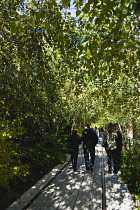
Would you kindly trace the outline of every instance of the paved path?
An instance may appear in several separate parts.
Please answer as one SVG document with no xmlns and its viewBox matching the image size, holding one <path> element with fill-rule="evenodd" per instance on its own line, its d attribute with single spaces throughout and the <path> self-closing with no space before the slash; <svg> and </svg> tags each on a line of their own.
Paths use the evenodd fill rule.
<svg viewBox="0 0 140 210">
<path fill-rule="evenodd" d="M 28 192 L 24 194 L 22 198 L 13 203 L 7 210 L 21 210 L 25 209 L 32 210 L 90 210 L 132 210 L 136 209 L 134 203 L 130 194 L 127 188 L 123 182 L 121 182 L 119 175 L 109 174 L 107 173 L 108 169 L 107 164 L 107 157 L 105 152 L 101 145 L 101 140 L 100 138 L 99 143 L 96 147 L 96 155 L 95 164 L 93 172 L 88 172 L 85 170 L 84 159 L 82 149 L 79 153 L 78 164 L 77 171 L 75 172 L 71 169 L 69 164 L 66 165 L 56 177 L 51 181 L 49 185 L 46 185 L 48 176 L 45 177 L 38 183 L 39 187 L 32 187 Z M 42 186 L 43 180 L 46 187 L 38 193 L 33 194 L 38 190 L 42 189 Z M 27 207 L 27 203 L 33 198 L 32 194 L 36 195 L 36 200 L 35 198 Z M 105 195 L 103 188 L 105 182 Z M 101 176 L 104 175 L 104 177 Z M 106 206 L 103 205 L 106 204 Z"/>
</svg>

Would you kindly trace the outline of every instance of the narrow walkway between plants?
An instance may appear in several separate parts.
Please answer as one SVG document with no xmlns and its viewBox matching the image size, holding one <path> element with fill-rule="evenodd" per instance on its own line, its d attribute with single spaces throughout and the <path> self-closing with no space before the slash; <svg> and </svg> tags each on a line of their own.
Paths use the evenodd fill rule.
<svg viewBox="0 0 140 210">
<path fill-rule="evenodd" d="M 28 209 L 29 210 L 76 210 L 100 210 L 104 209 L 111 210 L 132 210 L 136 209 L 135 205 L 129 192 L 126 186 L 120 179 L 120 175 L 108 174 L 107 159 L 106 153 L 102 147 L 101 144 L 102 139 L 100 137 L 99 143 L 96 147 L 96 155 L 95 164 L 93 172 L 88 172 L 85 170 L 84 159 L 82 149 L 79 153 L 78 164 L 78 170 L 74 173 L 69 164 L 64 165 L 56 176 L 47 184 L 46 180 L 48 179 L 48 176 L 39 181 L 39 183 L 44 183 L 44 188 L 40 184 L 38 188 L 34 186 L 9 207 L 8 206 L 7 210 L 15 209 L 22 210 Z M 34 193 L 33 199 L 31 198 Z M 39 192 L 38 194 L 37 189 Z"/>
</svg>

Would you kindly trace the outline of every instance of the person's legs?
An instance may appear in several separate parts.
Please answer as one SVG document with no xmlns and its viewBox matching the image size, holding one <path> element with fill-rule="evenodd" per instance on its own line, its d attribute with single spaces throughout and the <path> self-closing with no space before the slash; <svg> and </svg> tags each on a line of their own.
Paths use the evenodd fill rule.
<svg viewBox="0 0 140 210">
<path fill-rule="evenodd" d="M 89 168 L 89 149 L 88 148 L 84 148 L 84 154 L 85 164 L 87 171 Z"/>
<path fill-rule="evenodd" d="M 91 157 L 90 162 L 90 167 L 92 171 L 93 169 L 95 158 L 95 148 L 90 148 L 90 159 Z"/>
<path fill-rule="evenodd" d="M 113 166 L 114 169 L 113 172 L 116 173 L 118 172 L 118 163 L 117 150 L 113 150 L 112 152 Z"/>
<path fill-rule="evenodd" d="M 74 157 L 74 152 L 72 148 L 71 151 L 71 156 L 70 160 L 72 164 L 73 167 Z"/>
<path fill-rule="evenodd" d="M 78 151 L 77 148 L 74 152 L 73 157 L 74 158 L 73 161 L 74 159 L 73 164 L 73 169 L 76 170 L 77 168 L 77 163 L 78 155 Z"/>
<path fill-rule="evenodd" d="M 117 150 L 116 158 L 117 160 L 117 171 L 121 170 L 120 169 L 121 159 L 121 150 Z"/>
<path fill-rule="evenodd" d="M 108 163 L 108 169 L 109 167 L 108 172 L 111 173 L 111 159 L 112 153 L 111 155 L 111 150 L 107 150 Z"/>
</svg>

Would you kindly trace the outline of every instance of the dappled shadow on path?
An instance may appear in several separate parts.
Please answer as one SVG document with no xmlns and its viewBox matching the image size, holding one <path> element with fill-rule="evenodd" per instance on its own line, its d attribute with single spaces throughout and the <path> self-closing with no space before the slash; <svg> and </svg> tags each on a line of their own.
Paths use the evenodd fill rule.
<svg viewBox="0 0 140 210">
<path fill-rule="evenodd" d="M 121 181 L 120 176 L 120 172 L 117 174 L 108 174 L 107 171 L 108 170 L 107 163 L 107 158 L 106 156 L 105 167 L 106 176 L 105 174 L 106 193 L 106 198 L 107 210 L 134 210 L 136 209 L 135 204 L 128 190 L 128 189 L 125 184 Z"/>
<path fill-rule="evenodd" d="M 101 155 L 99 151 L 98 150 L 98 145 L 97 147 L 97 151 L 96 155 L 94 171 L 92 172 L 87 172 L 85 169 L 84 160 L 82 152 L 79 154 L 78 163 L 78 170 L 75 172 L 68 166 L 60 173 L 46 189 L 42 191 L 41 195 L 34 201 L 28 209 L 31 210 L 36 210 L 40 209 L 45 210 L 65 209 L 69 210 L 73 209 L 78 210 L 84 209 L 85 210 L 102 209 L 101 204 L 102 206 L 101 195 L 102 191 L 101 184 Z"/>
<path fill-rule="evenodd" d="M 87 172 L 85 169 L 83 151 L 81 150 L 79 154 L 77 171 L 75 173 L 70 167 L 70 165 L 67 165 L 55 179 L 51 183 L 48 187 L 44 189 L 38 198 L 32 203 L 28 209 L 29 210 L 62 210 L 102 210 L 102 176 L 101 178 L 102 172 L 102 149 L 104 150 L 101 146 L 101 138 L 99 143 L 96 147 L 96 153 L 95 164 L 93 172 Z M 105 175 L 106 197 L 106 204 L 107 210 L 132 210 L 136 209 L 134 203 L 130 194 L 125 184 L 121 182 L 119 174 L 117 175 L 107 173 L 108 169 L 107 164 L 107 158 L 105 150 L 104 152 L 104 159 L 105 157 L 104 165 Z"/>
</svg>

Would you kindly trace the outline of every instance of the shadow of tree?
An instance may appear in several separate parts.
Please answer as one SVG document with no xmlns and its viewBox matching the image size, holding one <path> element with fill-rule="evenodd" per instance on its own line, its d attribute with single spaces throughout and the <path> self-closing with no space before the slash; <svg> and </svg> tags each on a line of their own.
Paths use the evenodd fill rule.
<svg viewBox="0 0 140 210">
<path fill-rule="evenodd" d="M 96 155 L 94 168 L 93 172 L 86 171 L 84 162 L 83 151 L 81 150 L 78 157 L 78 167 L 77 165 L 78 170 L 75 172 L 71 169 L 70 165 L 67 165 L 55 179 L 51 183 L 47 188 L 43 190 L 41 194 L 30 206 L 28 210 L 61 210 L 65 209 L 66 210 L 101 210 L 102 208 L 102 151 L 103 149 L 101 145 L 101 137 L 99 143 L 96 147 Z M 136 209 L 134 203 L 130 194 L 126 186 L 120 179 L 120 175 L 109 174 L 107 173 L 108 169 L 106 152 L 104 151 L 104 167 L 105 173 L 106 195 L 106 204 L 107 210 L 131 210 Z"/>
<path fill-rule="evenodd" d="M 107 210 L 132 210 L 136 209 L 135 204 L 129 191 L 126 185 L 121 181 L 120 176 L 119 174 L 109 174 L 107 173 L 108 169 L 107 164 L 107 158 L 106 156 L 105 165 L 105 172 L 106 172 L 105 176 L 106 192 L 106 198 Z"/>
<path fill-rule="evenodd" d="M 42 193 L 33 203 L 28 209 L 36 210 L 39 209 L 45 210 L 66 209 L 85 209 L 83 210 L 89 209 L 87 210 L 94 209 L 102 209 L 102 193 L 101 172 L 101 153 L 97 150 L 101 147 L 97 145 L 96 152 L 96 156 L 94 170 L 93 172 L 87 172 L 85 169 L 83 153 L 82 150 L 79 155 L 77 168 L 79 169 L 75 172 L 71 169 L 69 165 L 65 168 L 64 169 L 57 177 Z"/>
</svg>

